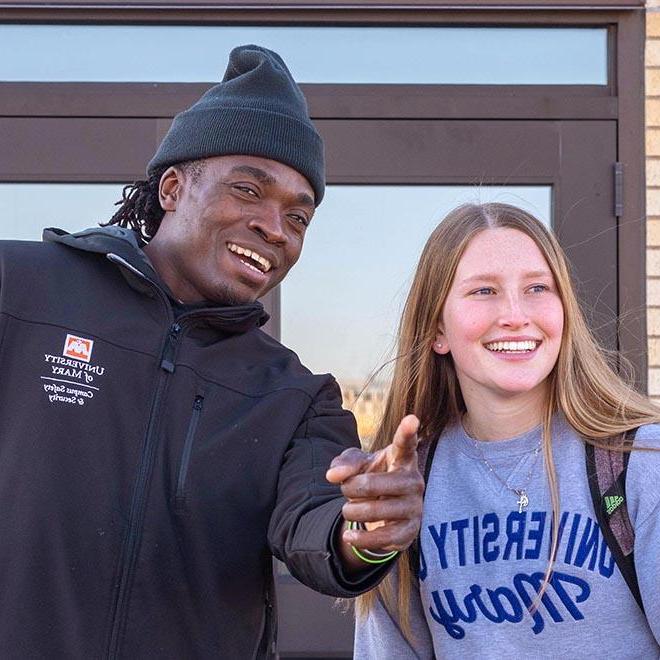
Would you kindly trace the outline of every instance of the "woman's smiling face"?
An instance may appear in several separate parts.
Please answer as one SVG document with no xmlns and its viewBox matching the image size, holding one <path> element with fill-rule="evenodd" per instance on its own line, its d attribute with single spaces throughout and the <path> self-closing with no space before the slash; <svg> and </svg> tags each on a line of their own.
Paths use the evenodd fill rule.
<svg viewBox="0 0 660 660">
<path fill-rule="evenodd" d="M 562 303 L 550 268 L 540 249 L 531 238 L 519 230 L 508 228 L 497 228 L 482 231 L 470 241 L 460 261 L 444 306 L 434 349 L 439 354 L 451 353 L 463 395 L 470 400 L 484 396 L 489 400 L 544 391 L 546 380 L 557 360 L 562 338 L 564 315 Z"/>
</svg>

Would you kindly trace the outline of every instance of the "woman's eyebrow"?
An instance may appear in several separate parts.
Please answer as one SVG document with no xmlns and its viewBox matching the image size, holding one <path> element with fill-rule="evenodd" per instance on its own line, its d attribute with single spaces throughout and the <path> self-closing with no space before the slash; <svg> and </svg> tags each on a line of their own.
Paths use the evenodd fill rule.
<svg viewBox="0 0 660 660">
<path fill-rule="evenodd" d="M 531 271 L 524 274 L 524 278 L 529 279 L 547 277 L 552 278 L 553 276 L 552 272 L 548 270 L 539 270 L 535 271 Z"/>
<path fill-rule="evenodd" d="M 480 273 L 466 278 L 460 281 L 460 284 L 468 284 L 472 282 L 492 281 L 500 279 L 502 273 Z M 530 279 L 546 277 L 552 278 L 553 276 L 550 270 L 537 270 L 526 272 L 522 274 L 523 279 Z"/>
<path fill-rule="evenodd" d="M 490 281 L 499 279 L 499 275 L 492 273 L 481 273 L 465 278 L 460 281 L 460 284 L 468 284 L 474 282 Z"/>
</svg>

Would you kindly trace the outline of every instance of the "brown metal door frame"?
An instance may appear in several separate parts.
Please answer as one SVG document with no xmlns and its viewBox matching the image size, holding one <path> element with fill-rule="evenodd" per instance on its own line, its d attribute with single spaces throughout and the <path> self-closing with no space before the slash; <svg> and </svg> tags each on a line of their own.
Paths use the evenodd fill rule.
<svg viewBox="0 0 660 660">
<path fill-rule="evenodd" d="M 527 121 L 486 120 L 321 120 L 316 123 L 327 141 L 328 181 L 331 185 L 409 185 L 413 196 L 415 185 L 549 185 L 553 187 L 553 212 L 556 232 L 574 266 L 582 286 L 578 292 L 589 309 L 594 302 L 594 312 L 587 315 L 594 321 L 602 340 L 611 348 L 616 347 L 616 317 L 610 312 L 617 304 L 616 275 L 616 219 L 613 214 L 613 192 L 610 175 L 616 152 L 616 121 L 611 119 L 590 121 L 554 120 Z M 322 655 L 323 644 L 334 643 L 335 652 L 350 653 L 350 623 L 332 610 L 332 599 L 315 594 L 288 576 L 278 577 L 278 597 L 280 602 L 281 653 L 289 657 Z M 322 626 L 314 614 L 326 608 Z M 406 218 L 408 222 L 414 227 L 414 218 Z M 602 282 L 611 280 L 609 287 Z"/>
</svg>

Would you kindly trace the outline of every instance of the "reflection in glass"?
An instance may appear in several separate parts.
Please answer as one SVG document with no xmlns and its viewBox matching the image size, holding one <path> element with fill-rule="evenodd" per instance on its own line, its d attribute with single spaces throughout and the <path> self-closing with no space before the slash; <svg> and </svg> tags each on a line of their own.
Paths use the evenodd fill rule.
<svg viewBox="0 0 660 660">
<path fill-rule="evenodd" d="M 363 186 L 329 186 L 310 227 L 301 259 L 282 285 L 282 340 L 299 354 L 304 364 L 316 372 L 333 372 L 340 382 L 346 405 L 357 414 L 362 437 L 369 437 L 382 408 L 390 371 L 384 368 L 374 379 L 367 390 L 358 396 L 369 377 L 392 357 L 397 323 L 421 249 L 432 230 L 447 211 L 463 202 L 501 201 L 523 206 L 549 225 L 551 214 L 551 187 Z M 107 221 L 114 211 L 114 203 L 121 198 L 122 184 L 12 184 L 0 184 L 0 239 L 40 240 L 42 228 L 55 226 L 73 232 Z"/>
<path fill-rule="evenodd" d="M 509 84 L 532 85 L 578 84 L 607 85 L 607 28 L 585 27 L 313 27 L 126 25 L 18 25 L 0 24 L 0 81 L 209 82 L 220 80 L 231 47 L 246 43 L 256 43 L 275 50 L 282 56 L 299 82 L 334 83 L 463 84 Z M 169 57 L 174 42 L 185 57 Z"/>
<path fill-rule="evenodd" d="M 340 381 L 346 407 L 354 409 L 362 438 L 370 435 L 380 414 L 391 370 L 386 368 L 379 372 L 359 398 L 359 394 L 372 374 L 393 357 L 397 325 L 421 250 L 432 230 L 448 211 L 461 203 L 495 201 L 510 203 L 523 207 L 549 225 L 551 214 L 551 191 L 550 187 L 365 186 L 330 186 L 308 230 L 302 257 L 282 285 L 282 341 L 298 353 L 303 363 L 316 373 L 332 372 Z"/>
<path fill-rule="evenodd" d="M 57 227 L 73 232 L 97 225 L 101 222 L 106 222 L 115 212 L 114 203 L 121 198 L 123 185 L 119 184 L 39 184 L 8 183 L 0 185 L 0 239 L 31 240 L 40 240 L 43 227 Z"/>
</svg>

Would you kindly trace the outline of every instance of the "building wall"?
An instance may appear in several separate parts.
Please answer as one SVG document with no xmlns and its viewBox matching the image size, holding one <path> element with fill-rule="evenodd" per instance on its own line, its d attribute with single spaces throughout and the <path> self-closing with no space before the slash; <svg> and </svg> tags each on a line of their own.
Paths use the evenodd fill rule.
<svg viewBox="0 0 660 660">
<path fill-rule="evenodd" d="M 647 281 L 648 357 L 649 368 L 648 381 L 649 394 L 655 399 L 660 400 L 660 0 L 650 0 L 647 4 L 646 27 L 646 169 L 647 195 Z"/>
</svg>

